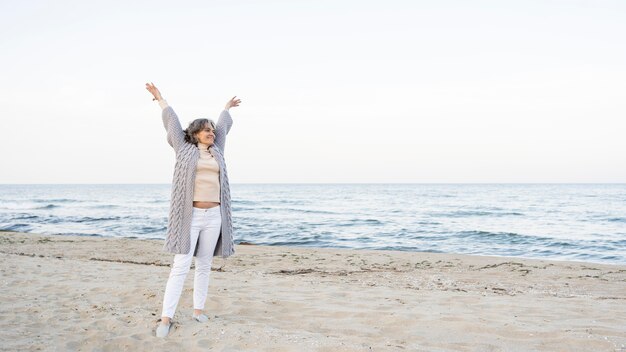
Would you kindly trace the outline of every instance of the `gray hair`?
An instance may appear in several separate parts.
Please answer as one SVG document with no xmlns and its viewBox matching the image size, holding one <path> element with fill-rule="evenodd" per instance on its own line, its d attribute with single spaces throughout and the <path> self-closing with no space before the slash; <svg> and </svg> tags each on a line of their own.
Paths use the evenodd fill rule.
<svg viewBox="0 0 626 352">
<path fill-rule="evenodd" d="M 197 145 L 198 141 L 196 134 L 200 131 L 207 127 L 207 125 L 214 129 L 216 128 L 214 120 L 204 118 L 200 118 L 193 121 L 189 124 L 188 128 L 183 131 L 185 134 L 184 138 L 186 142 Z"/>
</svg>

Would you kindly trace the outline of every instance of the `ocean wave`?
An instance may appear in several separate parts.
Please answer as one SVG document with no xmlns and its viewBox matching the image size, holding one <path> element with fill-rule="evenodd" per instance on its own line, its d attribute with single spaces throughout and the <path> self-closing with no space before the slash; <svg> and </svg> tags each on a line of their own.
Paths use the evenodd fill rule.
<svg viewBox="0 0 626 352">
<path fill-rule="evenodd" d="M 58 205 L 53 204 L 49 204 L 42 206 L 37 204 L 19 203 L 15 203 L 13 204 L 3 204 L 0 208 L 0 209 L 9 210 L 34 210 L 47 209 L 51 209 L 59 207 Z"/>
<path fill-rule="evenodd" d="M 32 226 L 28 224 L 23 224 L 19 223 L 17 224 L 0 224 L 0 231 L 4 231 L 23 232 L 27 232 L 31 230 L 32 230 Z"/>
<path fill-rule="evenodd" d="M 344 227 L 348 226 L 365 225 L 381 225 L 384 223 L 379 220 L 375 219 L 352 219 L 348 220 L 335 222 L 334 226 Z"/>
<path fill-rule="evenodd" d="M 108 209 L 117 208 L 121 207 L 119 205 L 107 204 L 103 204 L 99 205 L 95 205 L 89 207 L 91 208 L 100 209 Z"/>
<path fill-rule="evenodd" d="M 146 234 L 151 233 L 162 232 L 166 231 L 167 227 L 165 226 L 145 226 L 141 227 L 137 230 L 142 234 Z"/>
<path fill-rule="evenodd" d="M 438 198 L 452 198 L 456 197 L 456 195 L 444 194 L 425 194 L 421 196 L 427 197 Z"/>
<path fill-rule="evenodd" d="M 590 259 L 595 257 L 595 255 L 594 254 L 579 252 L 575 253 L 569 253 L 568 252 L 569 256 L 573 257 L 572 259 L 576 260 L 579 259 Z M 549 252 L 544 254 L 548 255 L 560 255 L 563 253 L 557 253 L 556 253 Z M 539 253 L 542 253 L 544 251 L 539 251 Z"/>
<path fill-rule="evenodd" d="M 112 216 L 108 217 L 89 217 L 69 218 L 64 219 L 68 222 L 73 222 L 77 223 L 90 222 L 109 221 L 113 221 L 122 219 L 122 217 L 118 216 Z"/>
<path fill-rule="evenodd" d="M 454 218 L 458 217 L 481 216 L 522 216 L 525 214 L 518 212 L 495 212 L 491 211 L 469 210 L 458 210 L 460 211 L 447 212 L 431 213 L 432 216 L 443 217 L 450 217 Z"/>
<path fill-rule="evenodd" d="M 564 248 L 575 248 L 579 247 L 575 244 L 567 242 L 557 241 L 559 242 L 550 242 L 545 244 L 545 246 L 549 247 Z"/>
<path fill-rule="evenodd" d="M 83 200 L 72 199 L 64 198 L 52 198 L 48 199 L 35 199 L 31 200 L 32 202 L 41 203 L 53 202 L 58 203 L 67 203 L 72 202 L 79 203 L 86 202 Z"/>
<path fill-rule="evenodd" d="M 306 214 L 336 214 L 336 212 L 323 210 L 306 209 L 296 208 L 267 207 L 251 207 L 233 206 L 232 209 L 234 212 L 243 211 L 258 211 L 269 212 L 267 211 L 276 212 L 292 212 Z"/>
<path fill-rule="evenodd" d="M 254 205 L 259 203 L 260 202 L 248 200 L 232 200 L 232 204 L 235 205 Z"/>
<path fill-rule="evenodd" d="M 607 256 L 603 256 L 599 258 L 602 260 L 620 261 L 624 262 L 624 258 L 620 256 L 613 255 L 609 255 Z"/>
<path fill-rule="evenodd" d="M 40 221 L 41 223 L 50 224 L 57 224 L 66 222 L 67 221 L 63 218 L 55 216 L 48 216 L 46 217 L 41 219 Z"/>
<path fill-rule="evenodd" d="M 36 215 L 26 214 L 20 214 L 16 216 L 10 219 L 13 220 L 22 220 L 35 219 L 40 217 Z"/>
<path fill-rule="evenodd" d="M 282 199 L 277 199 L 269 200 L 268 202 L 272 204 L 278 204 L 280 205 L 285 204 L 298 205 L 302 205 L 308 203 L 308 199 L 287 198 L 280 198 Z"/>
<path fill-rule="evenodd" d="M 270 211 L 275 210 L 274 208 L 266 207 L 244 207 L 232 205 L 232 211 L 259 211 L 257 210 L 264 211 Z"/>
<path fill-rule="evenodd" d="M 303 209 L 289 208 L 279 208 L 275 210 L 283 210 L 296 212 L 300 213 L 311 214 L 337 214 L 336 212 L 320 210 Z"/>
<path fill-rule="evenodd" d="M 433 235 L 415 234 L 417 235 L 408 236 L 407 238 L 414 240 L 424 240 L 429 242 L 434 241 L 445 241 L 450 239 L 450 236 L 446 234 L 438 235 Z"/>
<path fill-rule="evenodd" d="M 616 217 L 614 218 L 608 218 L 607 221 L 612 222 L 626 222 L 626 218 L 620 217 Z"/>
<path fill-rule="evenodd" d="M 301 240 L 280 241 L 274 241 L 267 243 L 260 243 L 258 244 L 273 246 L 284 246 L 303 245 L 311 245 L 313 244 L 317 246 L 321 245 L 320 241 L 311 239 L 309 240 L 305 240 L 299 239 Z"/>
<path fill-rule="evenodd" d="M 607 242 L 616 246 L 626 246 L 626 239 L 623 239 L 619 240 L 608 240 Z"/>
<path fill-rule="evenodd" d="M 116 221 L 130 218 L 129 217 L 111 216 L 98 217 L 80 216 L 59 216 L 49 215 L 45 217 L 39 217 L 35 216 L 35 218 L 39 218 L 42 219 L 38 222 L 49 224 L 61 224 L 84 223 L 93 223 L 105 221 Z"/>
<path fill-rule="evenodd" d="M 539 241 L 543 241 L 550 240 L 550 238 L 522 234 L 510 232 L 492 232 L 486 231 L 473 230 L 469 231 L 462 231 L 457 233 L 458 236 L 465 238 L 473 238 L 480 239 L 499 240 L 504 243 L 517 244 L 535 244 Z"/>
<path fill-rule="evenodd" d="M 56 232 L 58 233 L 53 233 L 53 235 L 69 235 L 78 236 L 97 237 L 114 237 L 112 236 L 104 236 L 100 234 L 96 233 L 92 233 L 72 232 Z"/>
<path fill-rule="evenodd" d="M 585 250 L 586 251 L 607 252 L 611 252 L 616 251 L 619 249 L 614 246 L 613 247 L 610 243 L 606 243 L 602 245 L 588 246 L 580 246 L 580 248 Z"/>
<path fill-rule="evenodd" d="M 441 225 L 441 222 L 431 221 L 419 221 L 415 224 L 422 225 Z"/>
</svg>

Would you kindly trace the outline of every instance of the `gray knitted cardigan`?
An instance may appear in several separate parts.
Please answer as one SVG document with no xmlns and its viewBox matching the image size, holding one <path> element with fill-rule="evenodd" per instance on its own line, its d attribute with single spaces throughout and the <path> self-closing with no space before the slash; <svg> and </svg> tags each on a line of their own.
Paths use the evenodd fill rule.
<svg viewBox="0 0 626 352">
<path fill-rule="evenodd" d="M 179 120 L 172 107 L 163 100 L 159 102 L 163 108 L 162 113 L 162 120 L 167 133 L 167 141 L 173 148 L 176 154 L 176 159 L 172 184 L 170 206 L 165 244 L 163 248 L 167 252 L 177 254 L 188 254 L 190 249 L 190 235 L 193 206 L 193 195 L 197 162 L 200 156 L 198 147 L 194 144 L 186 142 L 184 138 L 184 133 Z M 214 143 L 209 149 L 219 165 L 220 199 L 221 217 L 222 221 L 220 234 L 213 255 L 226 258 L 234 254 L 235 250 L 234 246 L 230 190 L 224 156 L 224 152 L 226 136 L 230 130 L 233 122 L 228 110 L 224 110 L 220 115 L 216 124 Z M 194 256 L 198 253 L 196 245 Z"/>
</svg>

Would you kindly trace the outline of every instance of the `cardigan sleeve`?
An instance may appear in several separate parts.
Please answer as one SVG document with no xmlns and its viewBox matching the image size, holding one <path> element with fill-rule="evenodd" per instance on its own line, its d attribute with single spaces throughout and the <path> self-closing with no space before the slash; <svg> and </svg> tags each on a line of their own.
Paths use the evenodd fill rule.
<svg viewBox="0 0 626 352">
<path fill-rule="evenodd" d="M 225 147 L 226 136 L 229 132 L 232 126 L 233 122 L 232 118 L 228 110 L 223 110 L 218 119 L 215 129 L 215 138 L 214 142 L 217 147 L 223 152 Z"/>
<path fill-rule="evenodd" d="M 176 152 L 178 152 L 185 142 L 184 138 L 184 134 L 178 117 L 174 111 L 172 107 L 167 105 L 167 102 L 163 101 L 159 101 L 159 103 L 163 109 L 162 112 L 162 121 L 167 133 L 167 140 L 169 144 L 173 147 Z"/>
</svg>

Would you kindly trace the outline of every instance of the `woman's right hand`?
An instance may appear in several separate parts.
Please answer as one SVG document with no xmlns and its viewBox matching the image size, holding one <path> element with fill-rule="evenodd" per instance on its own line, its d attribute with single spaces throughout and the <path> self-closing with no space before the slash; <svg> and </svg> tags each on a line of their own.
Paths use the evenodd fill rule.
<svg viewBox="0 0 626 352">
<path fill-rule="evenodd" d="M 162 97 L 158 89 L 154 84 L 150 82 L 151 83 L 146 83 L 146 89 L 154 96 L 153 100 L 158 100 L 158 101 L 162 100 Z"/>
</svg>

